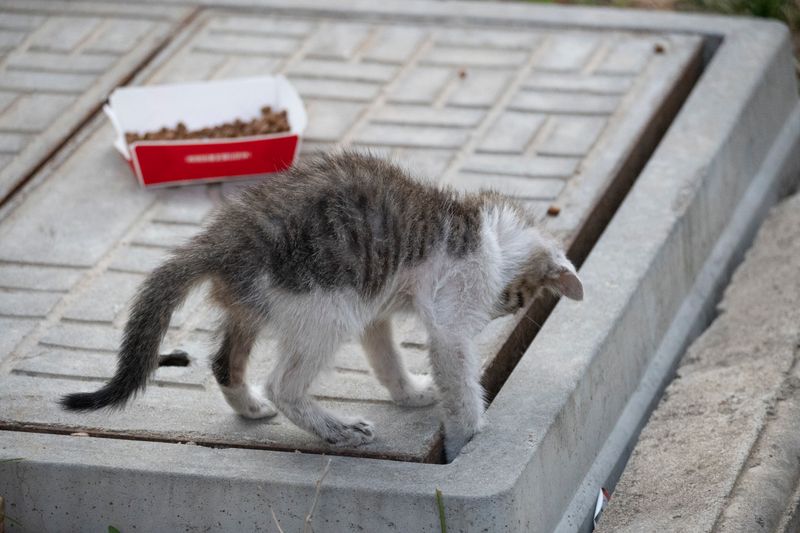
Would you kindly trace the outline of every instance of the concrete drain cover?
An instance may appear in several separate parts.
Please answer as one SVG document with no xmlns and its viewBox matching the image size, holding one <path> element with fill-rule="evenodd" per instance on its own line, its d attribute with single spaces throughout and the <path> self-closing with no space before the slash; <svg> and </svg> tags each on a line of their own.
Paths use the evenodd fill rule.
<svg viewBox="0 0 800 533">
<path fill-rule="evenodd" d="M 560 207 L 559 215 L 544 223 L 571 242 L 633 152 L 647 150 L 640 138 L 670 98 L 685 96 L 699 69 L 700 38 L 666 33 L 636 34 L 624 32 L 523 30 L 502 32 L 492 28 L 339 22 L 335 20 L 205 14 L 185 32 L 184 42 L 148 80 L 153 82 L 248 75 L 269 71 L 286 72 L 308 102 L 310 116 L 307 144 L 316 148 L 338 139 L 407 161 L 418 173 L 463 188 L 493 187 L 529 202 L 543 215 L 551 203 Z M 415 461 L 439 461 L 439 427 L 435 409 L 403 409 L 393 405 L 387 393 L 370 374 L 361 348 L 352 342 L 340 352 L 334 376 L 322 376 L 314 394 L 339 411 L 365 414 L 380 429 L 375 444 L 351 450 L 333 449 L 281 418 L 255 424 L 235 417 L 222 400 L 206 363 L 214 321 L 196 296 L 177 317 L 164 348 L 183 348 L 194 357 L 189 367 L 160 368 L 153 388 L 122 413 L 77 415 L 60 412 L 54 401 L 62 392 L 94 388 L 113 373 L 120 329 L 126 317 L 126 303 L 151 266 L 167 249 L 196 232 L 219 186 L 155 192 L 138 190 L 121 161 L 113 158 L 107 128 L 100 128 L 63 167 L 74 170 L 57 174 L 0 226 L 3 243 L 1 285 L 11 291 L 2 310 L 12 331 L 20 331 L 20 344 L 11 347 L 0 383 L 0 419 L 5 427 L 223 445 L 364 455 Z M 396 323 L 396 336 L 413 371 L 426 372 L 426 335 L 412 320 Z M 481 346 L 488 367 L 514 326 L 509 320 L 492 325 Z M 276 349 L 266 337 L 251 376 L 267 376 Z M 30 283 L 33 272 L 50 281 L 69 277 L 69 282 L 47 288 Z"/>
<path fill-rule="evenodd" d="M 60 145 L 100 104 L 111 89 L 124 80 L 164 42 L 173 24 L 186 16 L 189 10 L 181 8 L 150 8 L 138 6 L 100 6 L 88 7 L 39 4 L 34 6 L 22 1 L 9 1 L 0 6 L 0 151 L 0 202 Z"/>
<path fill-rule="evenodd" d="M 487 426 L 450 465 L 439 463 L 439 428 L 435 409 L 396 408 L 370 373 L 355 343 L 340 351 L 333 376 L 322 376 L 313 393 L 323 402 L 344 413 L 362 413 L 377 423 L 377 441 L 357 449 L 331 449 L 279 417 L 263 423 L 238 419 L 225 404 L 207 368 L 214 314 L 197 291 L 175 317 L 162 349 L 188 352 L 189 365 L 159 367 L 152 387 L 120 413 L 64 414 L 54 403 L 62 393 L 95 388 L 111 375 L 129 297 L 169 248 L 194 234 L 211 208 L 239 184 L 142 192 L 111 145 L 112 129 L 100 119 L 86 125 L 81 142 L 53 168 L 46 169 L 0 222 L 0 457 L 24 457 L 25 461 L 0 463 L 0 490 L 34 529 L 42 522 L 25 504 L 57 514 L 65 528 L 136 525 L 142 529 L 269 528 L 269 504 L 289 531 L 292 518 L 304 517 L 323 465 L 318 453 L 335 454 L 317 507 L 318 530 L 439 531 L 433 490 L 442 488 L 449 530 L 574 530 L 584 523 L 600 485 L 609 479 L 643 413 L 627 403 L 634 394 L 643 395 L 634 407 L 647 404 L 683 342 L 713 293 L 706 285 L 721 279 L 737 246 L 713 247 L 726 239 L 739 243 L 743 229 L 731 220 L 753 220 L 798 156 L 787 156 L 800 128 L 788 41 L 778 27 L 741 20 L 509 4 L 396 2 L 336 8 L 313 0 L 301 4 L 272 0 L 273 12 L 202 11 L 135 79 L 136 83 L 219 78 L 285 72 L 306 99 L 310 117 L 304 153 L 341 144 L 367 148 L 398 159 L 420 175 L 458 188 L 494 187 L 528 202 L 542 213 L 543 224 L 567 241 L 588 288 L 585 303 L 560 302 L 529 346 L 534 328 L 529 322 L 495 321 L 481 340 L 486 383 L 495 397 L 487 412 Z M 396 338 L 413 371 L 426 372 L 424 332 L 410 319 L 396 323 Z M 267 373 L 275 355 L 270 338 L 264 338 L 254 358 L 253 380 Z M 561 209 L 557 216 L 544 215 L 551 204 Z M 663 371 L 651 377 L 651 362 Z"/>
</svg>

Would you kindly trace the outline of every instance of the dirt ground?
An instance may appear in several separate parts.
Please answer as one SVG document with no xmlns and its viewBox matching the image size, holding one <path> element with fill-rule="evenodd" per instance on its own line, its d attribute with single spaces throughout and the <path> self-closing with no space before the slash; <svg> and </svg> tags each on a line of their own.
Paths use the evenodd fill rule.
<svg viewBox="0 0 800 533">
<path fill-rule="evenodd" d="M 800 411 L 800 306 L 800 287 L 795 280 L 800 267 L 800 193 L 777 205 L 759 232 L 756 241 L 732 279 L 719 306 L 720 315 L 684 355 L 676 375 L 647 423 L 601 520 L 598 533 L 706 531 L 747 533 L 757 531 L 796 532 L 800 505 L 800 436 L 796 430 Z"/>
</svg>

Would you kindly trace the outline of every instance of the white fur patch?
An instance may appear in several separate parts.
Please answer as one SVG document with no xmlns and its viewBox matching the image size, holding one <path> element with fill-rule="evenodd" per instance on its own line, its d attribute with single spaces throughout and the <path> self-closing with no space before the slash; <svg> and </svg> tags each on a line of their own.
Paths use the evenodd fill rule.
<svg viewBox="0 0 800 533">
<path fill-rule="evenodd" d="M 234 387 L 220 386 L 227 403 L 240 415 L 246 418 L 253 419 L 265 418 L 275 416 L 278 412 L 271 402 L 261 395 L 252 387 L 246 384 L 242 384 Z"/>
</svg>

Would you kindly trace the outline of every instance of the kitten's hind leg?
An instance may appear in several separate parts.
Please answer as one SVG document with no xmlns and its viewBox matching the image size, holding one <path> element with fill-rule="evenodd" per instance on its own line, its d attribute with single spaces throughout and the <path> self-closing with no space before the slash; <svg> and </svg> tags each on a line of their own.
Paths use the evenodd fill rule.
<svg viewBox="0 0 800 533">
<path fill-rule="evenodd" d="M 288 419 L 301 428 L 318 436 L 330 444 L 340 446 L 358 446 L 372 441 L 374 437 L 373 427 L 371 423 L 363 419 L 351 417 L 341 417 L 324 408 L 309 396 L 308 390 L 315 378 L 326 364 L 332 353 L 309 350 L 287 349 L 283 358 L 279 360 L 269 378 L 267 385 L 267 394 L 269 398 Z"/>
<path fill-rule="evenodd" d="M 221 332 L 222 340 L 221 344 L 213 358 L 212 365 L 213 372 L 227 402 L 238 414 L 246 418 L 256 419 L 274 416 L 278 413 L 274 406 L 253 387 L 246 383 L 245 376 L 248 359 L 258 332 L 257 327 L 254 322 L 247 323 L 239 317 L 235 317 L 231 314 L 226 319 Z"/>
<path fill-rule="evenodd" d="M 417 407 L 431 405 L 437 401 L 437 393 L 432 377 L 425 375 L 416 375 L 408 372 L 392 341 L 391 323 L 387 320 L 379 320 L 368 326 L 362 337 L 362 345 L 376 377 L 388 390 L 393 400 L 399 405 L 411 407 Z"/>
</svg>

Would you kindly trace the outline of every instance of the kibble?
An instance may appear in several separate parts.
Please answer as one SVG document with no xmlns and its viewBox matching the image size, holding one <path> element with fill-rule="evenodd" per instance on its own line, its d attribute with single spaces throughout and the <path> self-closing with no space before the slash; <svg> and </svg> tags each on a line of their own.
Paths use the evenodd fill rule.
<svg viewBox="0 0 800 533">
<path fill-rule="evenodd" d="M 560 213 L 561 209 L 560 207 L 554 204 L 548 207 L 547 211 L 547 215 L 555 217 L 556 216 Z"/>
<path fill-rule="evenodd" d="M 157 131 L 140 134 L 135 132 L 125 132 L 126 141 L 129 145 L 137 141 L 202 139 L 211 138 L 226 138 L 279 133 L 290 131 L 290 128 L 286 111 L 273 112 L 270 106 L 266 106 L 261 109 L 261 116 L 247 122 L 237 119 L 232 122 L 225 123 L 217 126 L 195 130 L 189 130 L 183 122 L 179 122 L 174 128 L 164 127 Z"/>
</svg>

